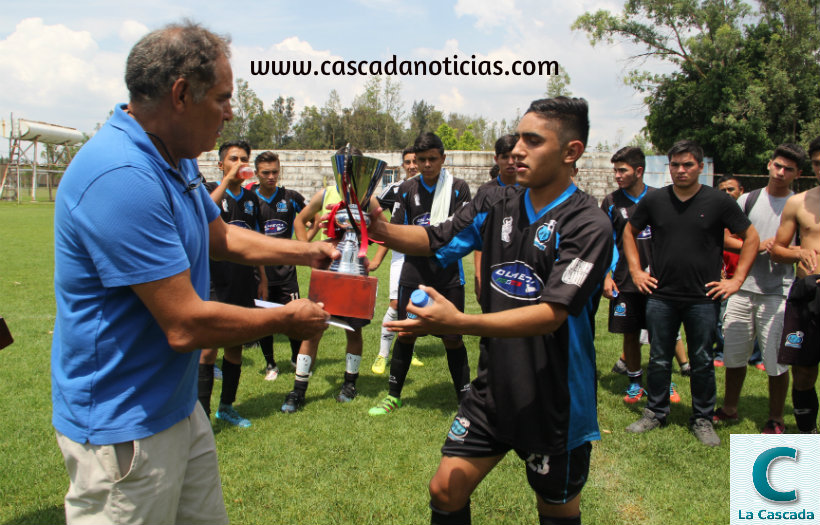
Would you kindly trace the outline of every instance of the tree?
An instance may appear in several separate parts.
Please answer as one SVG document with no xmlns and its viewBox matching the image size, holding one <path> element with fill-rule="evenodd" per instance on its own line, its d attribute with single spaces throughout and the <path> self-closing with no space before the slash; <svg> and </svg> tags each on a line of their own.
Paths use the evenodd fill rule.
<svg viewBox="0 0 820 525">
<path fill-rule="evenodd" d="M 550 75 L 547 84 L 546 96 L 550 98 L 561 96 L 572 96 L 569 87 L 571 80 L 569 75 L 564 69 L 555 75 Z"/>
<path fill-rule="evenodd" d="M 225 124 L 222 133 L 222 138 L 223 142 L 238 140 L 245 140 L 251 142 L 250 138 L 251 126 L 252 121 L 264 113 L 263 103 L 252 89 L 248 85 L 247 81 L 237 77 L 236 84 L 236 91 L 232 99 L 233 119 Z M 251 143 L 252 148 L 258 145 Z"/>
<path fill-rule="evenodd" d="M 273 148 L 282 148 L 290 139 L 290 133 L 295 117 L 294 104 L 295 102 L 293 96 L 286 99 L 280 95 L 274 102 L 272 108 L 268 112 L 271 119 L 271 125 Z"/>
<path fill-rule="evenodd" d="M 445 150 L 452 150 L 457 149 L 456 147 L 458 143 L 458 138 L 456 134 L 456 130 L 447 124 L 442 122 L 436 130 L 435 133 L 442 141 Z"/>
<path fill-rule="evenodd" d="M 761 0 L 759 13 L 742 0 L 627 0 L 622 14 L 617 15 L 604 11 L 584 14 L 574 22 L 573 28 L 585 30 L 593 46 L 601 41 L 627 41 L 642 49 L 634 58 L 655 58 L 675 64 L 677 71 L 663 75 L 637 70 L 628 71 L 626 83 L 643 93 L 649 110 L 646 129 L 653 144 L 662 150 L 668 149 L 677 139 L 690 138 L 702 144 L 708 155 L 714 156 L 717 172 L 759 173 L 774 146 L 785 141 L 806 141 L 813 128 L 820 102 L 820 70 L 816 54 L 820 41 L 816 15 L 811 10 L 816 1 L 784 0 Z"/>
</svg>

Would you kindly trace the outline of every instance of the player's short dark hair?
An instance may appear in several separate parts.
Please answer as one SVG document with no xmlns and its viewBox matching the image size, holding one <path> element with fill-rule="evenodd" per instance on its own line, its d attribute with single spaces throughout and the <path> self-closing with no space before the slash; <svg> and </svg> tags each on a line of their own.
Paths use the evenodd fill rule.
<svg viewBox="0 0 820 525">
<path fill-rule="evenodd" d="M 136 43 L 129 53 L 126 64 L 125 79 L 131 102 L 153 105 L 170 92 L 173 85 L 179 78 L 184 78 L 190 86 L 193 100 L 200 101 L 216 81 L 216 62 L 221 57 L 230 58 L 230 37 L 217 35 L 205 29 L 200 25 L 186 19 L 178 24 L 171 24 L 147 34 Z"/>
<path fill-rule="evenodd" d="M 688 153 L 692 154 L 692 155 L 699 164 L 703 162 L 704 153 L 702 147 L 694 141 L 690 140 L 681 140 L 674 143 L 672 147 L 667 151 L 668 159 L 671 160 L 672 156 Z"/>
<path fill-rule="evenodd" d="M 551 98 L 541 99 L 533 101 L 525 113 L 534 112 L 544 119 L 557 121 L 559 125 L 558 135 L 563 144 L 567 144 L 570 140 L 580 140 L 586 147 L 590 126 L 588 112 L 588 102 L 582 98 L 571 98 L 563 96 Z"/>
<path fill-rule="evenodd" d="M 743 187 L 742 183 L 737 177 L 732 174 L 724 174 L 724 175 L 720 177 L 717 181 L 716 185 L 718 186 L 723 183 L 728 182 L 733 180 L 737 182 L 739 188 L 743 189 Z"/>
<path fill-rule="evenodd" d="M 223 161 L 226 154 L 229 149 L 233 147 L 237 147 L 242 149 L 250 156 L 251 152 L 251 148 L 248 142 L 243 140 L 235 140 L 226 142 L 220 145 L 218 152 L 220 162 Z"/>
<path fill-rule="evenodd" d="M 771 157 L 771 161 L 778 157 L 783 157 L 796 163 L 798 170 L 802 169 L 806 161 L 806 154 L 802 147 L 793 143 L 783 143 L 778 146 L 775 149 Z"/>
<path fill-rule="evenodd" d="M 810 142 L 809 147 L 808 154 L 810 158 L 815 152 L 820 151 L 820 136 L 818 136 Z"/>
<path fill-rule="evenodd" d="M 256 169 L 258 170 L 260 163 L 266 163 L 279 162 L 279 156 L 277 153 L 270 151 L 265 151 L 256 156 L 254 163 Z"/>
<path fill-rule="evenodd" d="M 406 155 L 411 154 L 415 154 L 415 150 L 411 147 L 407 147 L 402 150 L 401 154 L 402 162 L 403 162 Z"/>
<path fill-rule="evenodd" d="M 440 154 L 444 155 L 444 145 L 440 138 L 435 134 L 431 132 L 423 132 L 414 140 L 413 150 L 415 154 L 433 149 L 437 149 Z"/>
<path fill-rule="evenodd" d="M 498 165 L 494 164 L 490 170 L 490 179 L 493 179 L 497 177 L 500 173 L 500 169 Z"/>
<path fill-rule="evenodd" d="M 495 155 L 497 156 L 510 153 L 514 148 L 517 141 L 517 136 L 512 134 L 506 134 L 497 139 L 494 146 L 495 150 Z"/>
<path fill-rule="evenodd" d="M 643 152 L 639 147 L 628 146 L 620 149 L 614 153 L 610 160 L 611 163 L 623 162 L 635 169 L 639 167 L 644 168 L 646 164 L 645 160 L 645 156 Z"/>
</svg>

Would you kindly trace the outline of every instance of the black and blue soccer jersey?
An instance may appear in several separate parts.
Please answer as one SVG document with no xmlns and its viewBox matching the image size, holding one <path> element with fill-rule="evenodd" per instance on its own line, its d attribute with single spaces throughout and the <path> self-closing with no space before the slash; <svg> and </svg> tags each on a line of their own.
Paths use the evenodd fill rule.
<svg viewBox="0 0 820 525">
<path fill-rule="evenodd" d="M 212 259 L 210 263 L 211 279 L 214 289 L 219 295 L 218 300 L 238 304 L 236 298 L 242 297 L 241 305 L 247 305 L 248 301 L 244 299 L 246 294 L 250 294 L 251 304 L 255 294 L 255 288 L 254 267 L 226 261 L 216 261 Z M 219 205 L 222 219 L 228 224 L 256 231 L 261 231 L 258 199 L 254 192 L 241 188 L 236 196 L 227 189 Z M 210 194 L 217 186 L 217 182 L 205 183 Z M 226 292 L 227 296 L 220 291 Z M 228 296 L 233 299 L 228 300 Z"/>
<path fill-rule="evenodd" d="M 600 437 L 597 422 L 595 359 L 593 324 L 603 278 L 610 265 L 613 248 L 612 229 L 607 217 L 599 208 L 595 199 L 571 185 L 562 195 L 538 212 L 532 208 L 528 189 L 512 185 L 482 192 L 467 206 L 457 211 L 452 220 L 427 229 L 431 249 L 441 264 L 449 264 L 474 249 L 483 251 L 481 271 L 483 285 L 480 300 L 483 312 L 490 313 L 546 302 L 564 305 L 569 313 L 567 320 L 554 332 L 540 336 L 513 338 L 482 338 L 478 374 L 463 402 L 473 410 L 482 410 L 494 425 L 498 440 L 532 453 L 558 454 Z"/>
<path fill-rule="evenodd" d="M 394 211 L 394 208 L 402 181 L 392 183 L 382 190 L 382 192 L 377 196 L 377 200 L 382 209 L 387 210 Z"/>
<path fill-rule="evenodd" d="M 638 197 L 634 197 L 623 190 L 619 189 L 607 195 L 602 202 L 601 208 L 608 216 L 613 227 L 613 233 L 617 249 L 617 261 L 613 274 L 613 279 L 619 291 L 624 292 L 641 293 L 634 284 L 630 275 L 628 265 L 623 249 L 623 231 L 638 203 L 647 195 L 656 189 L 645 185 L 644 191 Z M 651 224 L 642 230 L 636 238 L 641 268 L 651 273 Z"/>
<path fill-rule="evenodd" d="M 422 284 L 442 289 L 464 285 L 463 269 L 460 259 L 443 268 L 432 257 L 414 256 L 406 255 L 399 281 L 400 286 L 415 287 Z M 421 175 L 404 181 L 401 185 L 390 223 L 429 226 L 435 186 L 430 187 L 425 184 Z M 470 190 L 466 182 L 454 177 L 448 217 L 470 200 Z"/>
<path fill-rule="evenodd" d="M 260 221 L 263 233 L 268 236 L 290 239 L 293 235 L 293 223 L 296 216 L 305 206 L 305 199 L 300 193 L 279 186 L 275 193 L 268 199 L 260 194 L 257 187 L 255 191 L 260 207 Z M 265 266 L 268 285 L 277 285 L 297 279 L 295 267 L 290 265 L 281 265 L 277 266 Z"/>
</svg>

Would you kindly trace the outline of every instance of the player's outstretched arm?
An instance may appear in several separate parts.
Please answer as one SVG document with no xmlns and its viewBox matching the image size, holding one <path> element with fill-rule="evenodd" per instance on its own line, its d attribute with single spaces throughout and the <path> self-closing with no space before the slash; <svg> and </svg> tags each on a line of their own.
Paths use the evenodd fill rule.
<svg viewBox="0 0 820 525">
<path fill-rule="evenodd" d="M 295 339 L 308 339 L 316 336 L 326 329 L 329 316 L 323 309 L 321 304 L 304 299 L 293 301 L 282 307 L 269 309 L 240 307 L 212 301 L 204 301 L 198 296 L 191 283 L 190 271 L 186 270 L 176 275 L 151 282 L 130 286 L 154 317 L 165 334 L 172 349 L 178 352 L 188 352 L 205 347 L 213 348 L 239 345 L 273 333 L 281 333 Z"/>
<path fill-rule="evenodd" d="M 367 233 L 374 239 L 383 242 L 386 247 L 408 255 L 427 256 L 432 256 L 429 238 L 424 227 L 413 225 L 402 225 L 389 223 L 384 217 L 380 207 L 370 213 L 371 223 Z"/>
<path fill-rule="evenodd" d="M 332 244 L 324 242 L 310 243 L 266 236 L 260 233 L 240 227 L 225 224 L 221 218 L 217 218 L 209 224 L 210 257 L 219 260 L 228 260 L 242 264 L 253 265 L 301 265 L 327 269 L 332 259 L 338 258 L 340 254 Z"/>
<path fill-rule="evenodd" d="M 425 286 L 419 286 L 435 301 L 422 309 L 408 303 L 407 310 L 418 318 L 389 322 L 383 325 L 392 331 L 420 335 L 433 333 L 442 334 L 474 335 L 484 337 L 527 337 L 541 335 L 553 332 L 566 320 L 568 313 L 564 306 L 554 303 L 543 303 L 487 314 L 467 314 L 460 311 L 450 302 L 433 288 Z"/>
<path fill-rule="evenodd" d="M 311 230 L 315 229 L 318 233 L 319 226 L 315 215 L 321 211 L 321 206 L 324 195 L 324 190 L 320 190 L 312 196 L 309 202 L 297 215 L 294 219 L 293 228 L 296 239 L 302 241 L 308 241 L 312 239 L 307 226 L 311 222 Z"/>
</svg>

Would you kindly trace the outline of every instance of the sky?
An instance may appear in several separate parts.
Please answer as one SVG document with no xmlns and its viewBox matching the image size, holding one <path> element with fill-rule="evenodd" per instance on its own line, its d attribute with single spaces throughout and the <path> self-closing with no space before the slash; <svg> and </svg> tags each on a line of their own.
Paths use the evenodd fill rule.
<svg viewBox="0 0 820 525">
<path fill-rule="evenodd" d="M 507 69 L 515 60 L 557 61 L 560 69 L 570 74 L 572 95 L 585 97 L 590 105 L 590 147 L 602 142 L 625 144 L 644 127 L 645 107 L 640 96 L 622 82 L 636 49 L 618 44 L 589 45 L 586 35 L 569 28 L 579 14 L 600 9 L 620 11 L 621 1 L 489 0 L 358 0 L 345 2 L 215 1 L 144 0 L 116 10 L 106 1 L 74 2 L 32 0 L 4 4 L 0 27 L 0 117 L 8 122 L 10 115 L 72 127 L 90 134 L 116 104 L 128 100 L 123 78 L 127 52 L 141 36 L 168 23 L 187 17 L 218 33 L 231 35 L 233 77 L 246 80 L 268 108 L 277 96 L 294 97 L 297 112 L 309 105 L 323 106 L 332 88 L 337 90 L 345 107 L 362 91 L 368 76 L 251 75 L 252 60 L 312 60 L 315 68 L 324 60 L 388 60 L 395 54 L 398 60 L 443 60 L 457 55 L 459 61 L 501 60 Z M 423 99 L 446 114 L 451 112 L 512 122 L 532 101 L 545 95 L 548 76 L 427 75 L 394 77 L 400 84 L 405 116 L 414 101 Z M 641 67 L 660 71 L 664 65 L 649 63 Z"/>
</svg>

